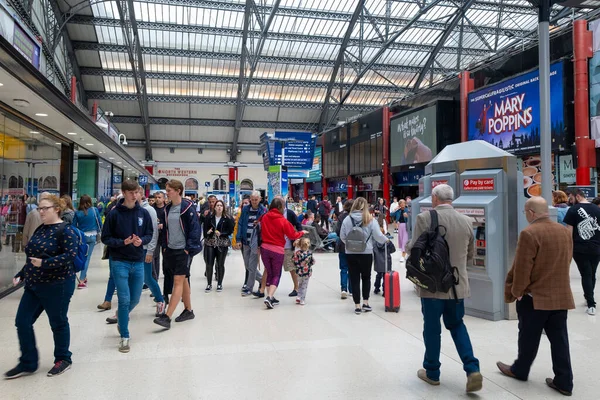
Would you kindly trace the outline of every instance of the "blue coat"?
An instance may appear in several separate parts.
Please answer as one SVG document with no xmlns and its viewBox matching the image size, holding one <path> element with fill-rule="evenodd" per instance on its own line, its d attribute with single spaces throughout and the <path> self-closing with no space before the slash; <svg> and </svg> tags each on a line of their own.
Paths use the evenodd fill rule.
<svg viewBox="0 0 600 400">
<path fill-rule="evenodd" d="M 236 242 L 244 245 L 248 245 L 248 239 L 247 235 L 248 229 L 249 211 L 252 206 L 248 205 L 242 208 L 242 212 L 240 217 L 238 220 L 238 228 L 236 236 Z M 258 208 L 258 213 L 257 218 L 259 218 L 267 212 L 267 209 L 261 203 Z"/>
<path fill-rule="evenodd" d="M 186 247 L 185 249 L 191 257 L 195 256 L 202 251 L 201 234 L 201 229 L 196 212 L 196 208 L 192 202 L 186 199 L 182 199 L 181 205 L 180 220 L 184 234 L 186 238 Z M 165 207 L 165 225 L 163 229 L 164 233 L 162 236 L 162 247 L 167 249 L 168 237 L 168 214 L 171 208 L 171 203 Z"/>
</svg>

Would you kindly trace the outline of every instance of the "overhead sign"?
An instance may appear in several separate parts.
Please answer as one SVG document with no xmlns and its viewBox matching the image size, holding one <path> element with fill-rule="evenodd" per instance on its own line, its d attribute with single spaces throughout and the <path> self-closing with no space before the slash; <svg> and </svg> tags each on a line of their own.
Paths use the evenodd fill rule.
<svg viewBox="0 0 600 400">
<path fill-rule="evenodd" d="M 138 180 L 139 185 L 144 186 L 148 183 L 148 176 L 144 175 L 139 175 Z"/>
<path fill-rule="evenodd" d="M 568 192 L 573 192 L 577 190 L 580 190 L 585 193 L 585 197 L 588 199 L 592 199 L 596 197 L 597 195 L 597 190 L 596 186 L 590 185 L 579 185 L 575 186 L 568 186 L 567 189 Z"/>
<path fill-rule="evenodd" d="M 434 105 L 408 114 L 405 114 L 395 118 L 390 121 L 390 139 L 391 155 L 390 160 L 391 166 L 401 166 L 427 162 L 431 161 L 437 150 L 437 106 Z"/>
<path fill-rule="evenodd" d="M 2 36 L 22 55 L 33 65 L 38 69 L 40 68 L 40 60 L 41 48 L 40 44 L 36 41 L 34 36 L 29 34 L 19 20 L 6 5 L 6 1 L 2 0 L 0 2 L 0 36 Z"/>
<path fill-rule="evenodd" d="M 282 132 L 276 131 L 273 135 L 263 134 L 261 137 L 261 142 L 263 153 L 263 162 L 265 162 L 267 156 L 269 160 L 269 166 L 278 165 L 283 165 L 288 167 L 288 172 L 291 168 L 309 170 L 313 167 L 316 138 L 309 132 Z"/>
<path fill-rule="evenodd" d="M 208 181 L 206 181 L 204 186 L 207 188 L 211 186 L 211 183 Z"/>
<path fill-rule="evenodd" d="M 309 171 L 309 175 L 306 182 L 312 182 L 321 181 L 322 177 L 321 178 L 322 170 L 322 147 L 315 147 L 315 150 L 313 160 L 313 168 Z"/>
<path fill-rule="evenodd" d="M 180 177 L 186 177 L 196 175 L 198 175 L 198 169 L 176 168 L 178 167 L 172 168 L 162 168 L 158 167 L 156 174 L 159 176 L 163 176 L 175 178 Z"/>
<path fill-rule="evenodd" d="M 471 93 L 468 97 L 468 140 L 483 140 L 499 148 L 509 152 L 531 152 L 540 149 L 540 110 L 539 87 L 539 74 L 538 69 Z M 566 149 L 567 133 L 565 128 L 564 115 L 563 63 L 559 62 L 551 65 L 550 76 L 550 102 L 552 149 Z"/>
</svg>

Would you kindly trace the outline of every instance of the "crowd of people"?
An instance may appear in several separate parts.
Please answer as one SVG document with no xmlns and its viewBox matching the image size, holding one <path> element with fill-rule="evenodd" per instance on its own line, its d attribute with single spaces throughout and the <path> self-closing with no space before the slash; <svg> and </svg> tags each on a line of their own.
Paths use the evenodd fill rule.
<svg viewBox="0 0 600 400">
<path fill-rule="evenodd" d="M 257 191 L 244 198 L 239 208 L 233 210 L 212 195 L 200 206 L 185 197 L 181 181 L 172 180 L 167 183 L 165 192 L 160 191 L 147 198 L 143 189 L 134 181 L 123 181 L 122 193 L 99 209 L 86 194 L 80 198 L 78 209 L 74 210 L 70 197 L 42 193 L 36 206 L 25 212 L 23 242 L 28 261 L 14 279 L 15 286 L 24 281 L 24 292 L 17 312 L 16 323 L 21 352 L 18 365 L 4 375 L 8 380 L 33 373 L 39 368 L 33 325 L 43 311 L 47 314 L 55 340 L 54 365 L 47 376 L 60 375 L 72 366 L 68 309 L 74 290 L 87 288 L 89 262 L 96 244 L 102 241 L 109 268 L 106 295 L 98 309 L 111 310 L 115 292 L 118 300 L 117 310 L 106 322 L 116 324 L 121 337 L 118 350 L 124 353 L 130 352 L 129 316 L 139 302 L 144 288 L 148 288 L 156 304 L 155 324 L 168 330 L 180 303 L 184 307 L 174 322 L 194 320 L 190 282 L 192 259 L 202 252 L 205 263 L 206 292 L 222 291 L 228 253 L 233 250 L 241 250 L 245 273 L 240 295 L 262 298 L 266 309 L 275 309 L 280 302 L 276 297 L 283 271 L 289 272 L 296 304 L 307 305 L 308 283 L 319 260 L 308 234 L 314 228 L 322 239 L 331 240 L 339 260 L 341 300 L 352 296 L 355 313 L 359 315 L 372 311 L 369 301 L 372 285 L 374 295 L 388 290 L 383 276 L 391 264 L 391 254 L 397 249 L 391 241 L 396 233 L 402 262 L 410 261 L 408 255 L 421 235 L 429 230 L 432 217 L 428 211 L 416 216 L 411 237 L 410 199 L 394 199 L 389 209 L 382 198 L 372 206 L 363 198 L 317 202 L 314 197 L 308 200 L 306 212 L 298 215 L 286 206 L 286 200 L 278 195 L 266 205 Z M 596 269 L 600 259 L 600 207 L 587 201 L 583 192 L 566 193 L 558 191 L 553 194 L 560 224 L 550 221 L 548 207 L 542 197 L 527 200 L 524 211 L 530 225 L 520 234 L 514 262 L 506 278 L 505 302 L 516 302 L 519 322 L 518 359 L 511 365 L 498 362 L 498 367 L 504 375 L 526 381 L 544 330 L 551 343 L 555 377 L 546 379 L 549 387 L 569 396 L 573 388 L 566 320 L 567 310 L 575 308 L 569 280 L 570 261 L 574 259 L 581 273 L 588 315 L 595 315 L 594 289 Z M 470 296 L 467 266 L 473 264 L 474 236 L 471 220 L 452 208 L 454 193 L 449 185 L 440 185 L 432 190 L 432 202 L 440 225 L 445 226 L 451 265 L 457 268 L 455 291 L 431 293 L 416 286 L 423 313 L 425 356 L 417 377 L 432 385 L 440 385 L 440 359 L 441 318 L 454 340 L 467 376 L 466 392 L 473 392 L 482 389 L 483 379 L 463 318 L 465 311 L 464 299 Z M 87 245 L 87 258 L 79 270 L 73 264 L 83 242 Z M 161 260 L 163 277 L 162 291 L 159 283 Z M 391 217 L 392 230 L 387 227 L 387 214 Z M 370 279 L 374 263 L 376 275 L 374 282 Z"/>
</svg>

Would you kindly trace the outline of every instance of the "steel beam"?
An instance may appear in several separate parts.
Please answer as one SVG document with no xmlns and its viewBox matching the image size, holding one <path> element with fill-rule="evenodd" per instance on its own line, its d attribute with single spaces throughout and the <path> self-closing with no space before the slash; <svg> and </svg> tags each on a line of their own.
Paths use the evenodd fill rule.
<svg viewBox="0 0 600 400">
<path fill-rule="evenodd" d="M 179 80 L 189 82 L 202 82 L 217 83 L 234 84 L 238 83 L 238 77 L 213 75 L 190 74 L 186 74 L 159 72 L 146 72 L 146 79 L 171 80 Z M 323 89 L 328 88 L 329 83 L 325 81 L 293 80 L 269 78 L 254 78 L 253 83 L 260 85 L 267 85 L 280 86 L 284 85 L 294 87 Z M 91 68 L 85 67 L 81 69 L 81 74 L 91 76 L 124 77 L 130 78 L 134 75 L 131 70 L 107 70 L 99 68 Z M 391 87 L 387 85 L 363 84 L 357 86 L 357 90 L 374 91 L 384 91 L 395 90 L 398 86 Z M 340 86 L 339 83 L 335 83 L 334 87 Z M 408 85 L 402 88 L 409 89 Z M 247 80 L 243 80 L 245 85 Z"/>
<path fill-rule="evenodd" d="M 251 15 L 253 10 L 257 8 L 253 0 L 246 0 L 246 8 L 244 18 L 244 28 L 242 40 L 242 49 L 238 87 L 238 92 L 236 102 L 236 118 L 233 137 L 233 144 L 231 154 L 231 161 L 236 161 L 237 157 L 237 147 L 246 105 L 254 75 L 265 43 L 268 36 L 270 27 L 279 7 L 281 0 L 276 0 L 267 19 L 262 26 L 262 31 L 255 49 L 254 47 L 254 58 L 249 60 L 249 75 L 245 77 L 246 65 L 246 51 L 249 49 L 247 45 Z M 260 20 L 260 16 L 256 15 L 257 20 Z"/>
<path fill-rule="evenodd" d="M 147 101 L 154 102 L 162 102 L 186 104 L 200 104 L 223 105 L 236 105 L 236 98 L 186 96 L 154 95 L 150 94 Z M 267 100 L 247 99 L 246 106 L 287 108 L 310 109 L 321 109 L 322 102 L 306 102 L 273 100 Z M 138 97 L 136 93 L 113 93 L 89 91 L 87 93 L 88 100 L 132 101 L 137 101 Z M 344 110 L 355 111 L 372 111 L 382 106 L 380 105 L 347 104 L 340 108 Z"/>
<path fill-rule="evenodd" d="M 359 0 L 356 6 L 356 8 L 349 22 L 335 62 L 327 89 L 319 122 L 319 130 L 321 131 L 324 126 L 329 107 L 330 97 L 335 84 L 340 67 L 344 61 L 344 55 L 355 26 L 364 8 L 365 0 Z M 344 82 L 340 82 L 340 86 L 342 86 Z"/>
<path fill-rule="evenodd" d="M 435 59 L 446 41 L 466 11 L 467 11 L 474 1 L 475 0 L 468 0 L 456 13 L 452 20 L 438 41 L 434 49 L 430 54 L 428 58 L 423 66 L 422 70 L 418 77 L 414 86 L 415 93 L 419 88 L 429 69 Z"/>
<path fill-rule="evenodd" d="M 239 38 L 243 36 L 243 29 L 213 27 L 196 25 L 185 25 L 165 23 L 138 21 L 138 29 L 142 29 L 213 35 L 218 36 L 227 36 Z M 341 45 L 343 38 L 331 36 L 302 34 L 283 32 L 269 32 L 269 39 L 278 40 Z M 79 15 L 71 18 L 71 23 L 99 26 L 107 26 L 120 27 L 120 21 L 108 18 L 98 18 Z M 429 52 L 433 50 L 436 46 L 419 43 L 407 43 L 395 42 L 388 45 L 387 48 L 408 51 L 416 51 Z M 347 46 L 356 47 L 363 46 L 367 48 L 378 48 L 382 45 L 387 43 L 377 39 L 362 41 L 358 39 L 350 39 Z M 464 48 L 462 54 L 478 57 L 487 56 L 491 53 L 487 50 L 478 48 Z M 458 47 L 450 46 L 441 48 L 440 52 L 444 53 L 455 54 L 458 52 Z M 261 32 L 253 30 L 247 33 L 256 40 L 260 38 Z M 412 27 L 414 24 L 407 24 L 398 28 L 396 32 L 404 32 L 408 27 Z"/>
<path fill-rule="evenodd" d="M 239 53 L 210 52 L 206 51 L 178 49 L 147 47 L 143 47 L 141 52 L 145 55 L 167 56 L 176 57 L 206 59 L 225 60 L 240 61 L 241 57 Z M 314 66 L 334 68 L 335 60 L 307 58 L 268 56 L 261 56 L 261 63 Z M 121 45 L 94 43 L 96 42 L 73 42 L 74 50 L 86 50 L 108 52 L 127 52 L 126 46 Z M 422 68 L 412 65 L 390 64 L 374 64 L 372 69 L 381 71 L 419 73 Z M 456 72 L 461 72 L 452 68 L 439 68 L 435 73 Z"/>
<path fill-rule="evenodd" d="M 235 127 L 235 120 L 221 119 L 205 119 L 183 118 L 170 118 L 150 117 L 150 125 L 193 126 L 228 127 Z M 242 122 L 242 128 L 286 129 L 297 130 L 307 130 L 311 131 L 318 125 L 315 123 L 289 122 L 269 121 L 250 121 L 246 120 Z M 114 116 L 110 118 L 111 123 L 120 124 L 142 124 L 142 118 L 138 116 Z"/>
<path fill-rule="evenodd" d="M 140 111 L 143 121 L 143 127 L 146 143 L 146 160 L 152 160 L 152 149 L 150 143 L 150 136 L 149 113 L 146 79 L 143 59 L 134 8 L 133 0 L 118 0 L 116 3 L 121 21 L 124 39 L 127 45 L 129 58 L 135 83 Z"/>
<path fill-rule="evenodd" d="M 340 101 L 333 113 L 329 118 L 327 125 L 331 125 L 332 121 L 334 120 L 352 91 L 358 84 L 366 72 L 370 70 L 377 61 L 396 40 L 417 21 L 430 10 L 438 4 L 442 0 L 435 0 L 420 9 L 418 13 L 412 18 L 410 22 L 401 29 L 393 34 L 386 42 L 382 44 L 378 51 L 373 56 L 368 64 L 363 68 L 361 73 L 358 73 L 355 79 Z"/>
</svg>

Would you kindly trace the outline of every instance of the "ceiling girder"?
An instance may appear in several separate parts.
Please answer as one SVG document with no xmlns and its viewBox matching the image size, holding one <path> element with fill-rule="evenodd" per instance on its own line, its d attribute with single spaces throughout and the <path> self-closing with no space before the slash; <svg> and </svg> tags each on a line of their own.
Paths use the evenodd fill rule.
<svg viewBox="0 0 600 400">
<path fill-rule="evenodd" d="M 235 120 L 217 119 L 176 118 L 172 118 L 150 117 L 150 125 L 196 126 L 229 127 L 235 127 Z M 316 123 L 289 122 L 267 121 L 250 121 L 246 120 L 242 122 L 242 128 L 280 129 L 303 130 L 307 130 L 311 131 L 316 127 Z M 112 116 L 110 122 L 117 124 L 142 124 L 142 118 L 137 116 Z"/>
<path fill-rule="evenodd" d="M 331 94 L 337 79 L 338 72 L 344 61 L 344 55 L 355 26 L 364 8 L 365 0 L 359 0 L 357 3 L 356 8 L 349 22 L 335 62 L 326 93 L 323 104 L 323 107 L 319 121 L 319 130 L 323 129 L 327 112 L 329 108 L 329 103 Z"/>
<path fill-rule="evenodd" d="M 414 86 L 414 91 L 417 91 L 420 87 L 422 82 L 426 75 L 429 71 L 429 67 L 432 65 L 440 50 L 452 32 L 474 1 L 475 0 L 468 0 L 464 5 L 456 11 L 455 15 L 445 31 L 443 33 L 437 43 L 434 49 L 430 54 L 427 60 L 423 66 L 421 72 L 418 77 Z"/>
<path fill-rule="evenodd" d="M 148 102 L 166 102 L 171 103 L 194 104 L 231 105 L 236 105 L 236 98 L 208 97 L 188 96 L 152 95 L 148 95 Z M 261 107 L 291 108 L 308 109 L 321 109 L 323 102 L 309 102 L 270 100 L 248 99 L 246 102 L 246 106 Z M 136 101 L 138 98 L 135 93 L 115 93 L 88 91 L 87 94 L 88 100 Z M 377 105 L 349 104 L 343 106 L 342 110 L 357 111 L 372 111 L 381 107 Z"/>
<path fill-rule="evenodd" d="M 236 161 L 237 157 L 239 136 L 245 111 L 246 102 L 248 98 L 253 78 L 265 43 L 268 36 L 270 27 L 279 7 L 281 0 L 276 0 L 266 21 L 262 24 L 262 30 L 256 46 L 252 46 L 253 53 L 253 58 L 247 57 L 245 52 L 250 50 L 247 43 L 250 29 L 250 21 L 253 10 L 255 13 L 255 17 L 260 20 L 257 7 L 253 0 L 246 0 L 246 5 L 244 18 L 244 27 L 242 41 L 242 49 L 236 106 L 236 117 L 234 129 L 232 150 L 230 154 L 232 161 Z M 246 58 L 249 58 L 248 62 L 249 72 L 246 77 Z"/>
<path fill-rule="evenodd" d="M 142 53 L 146 55 L 167 56 L 190 58 L 240 61 L 241 57 L 239 53 L 210 52 L 206 51 L 178 49 L 147 47 L 142 47 Z M 287 57 L 267 56 L 261 55 L 260 63 L 301 65 L 311 66 L 328 67 L 334 68 L 335 60 Z M 109 52 L 127 52 L 126 46 L 121 45 L 94 43 L 96 42 L 73 42 L 74 50 L 85 50 Z M 421 69 L 419 66 L 411 65 L 389 64 L 374 64 L 372 68 L 381 71 L 419 73 Z M 441 68 L 435 73 L 456 72 L 461 71 L 450 68 Z"/>
<path fill-rule="evenodd" d="M 145 72 L 139 37 L 135 15 L 133 0 L 118 0 L 116 4 L 122 25 L 123 37 L 127 46 L 129 59 L 136 88 L 138 101 L 143 123 L 143 127 L 146 143 L 146 160 L 153 160 L 150 139 L 149 112 L 147 89 Z"/>
<path fill-rule="evenodd" d="M 176 24 L 138 21 L 138 29 L 192 33 L 207 34 L 219 36 L 229 36 L 239 38 L 243 36 L 243 29 L 209 27 L 196 25 L 182 25 Z M 296 41 L 310 43 L 319 43 L 326 44 L 341 45 L 343 38 L 331 36 L 323 36 L 302 34 L 283 32 L 269 32 L 269 39 L 277 40 Z M 71 22 L 75 24 L 82 24 L 100 26 L 107 26 L 120 27 L 120 21 L 109 18 L 98 18 L 80 15 L 73 18 Z M 420 43 L 409 43 L 395 42 L 386 47 L 398 50 L 430 52 L 436 47 L 433 45 L 427 45 Z M 353 38 L 349 40 L 348 46 L 353 47 L 363 46 L 369 48 L 377 48 L 386 43 L 375 39 L 363 41 Z M 464 48 L 462 54 L 480 57 L 490 56 L 490 51 L 480 48 Z M 442 47 L 441 52 L 444 53 L 456 54 L 458 51 L 458 47 Z M 258 39 L 262 33 L 258 31 L 249 31 L 248 35 Z M 410 26 L 412 28 L 413 24 L 401 26 L 397 31 L 404 32 Z M 519 31 L 521 35 L 525 31 Z"/>
</svg>

